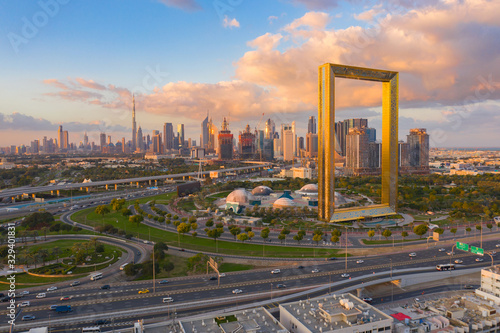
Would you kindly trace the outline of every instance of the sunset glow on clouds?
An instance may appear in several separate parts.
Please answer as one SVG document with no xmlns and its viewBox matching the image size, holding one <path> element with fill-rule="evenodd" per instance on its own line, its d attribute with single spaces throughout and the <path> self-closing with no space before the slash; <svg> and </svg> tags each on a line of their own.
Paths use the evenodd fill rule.
<svg viewBox="0 0 500 333">
<path fill-rule="evenodd" d="M 257 122 L 264 111 L 270 118 L 274 114 L 293 120 L 315 114 L 317 109 L 317 74 L 319 65 L 328 62 L 396 71 L 400 72 L 400 115 L 408 120 L 408 127 L 417 126 L 440 129 L 448 133 L 447 142 L 436 142 L 442 146 L 479 145 L 481 135 L 475 136 L 477 143 L 466 140 L 450 142 L 460 137 L 460 131 L 470 130 L 469 126 L 455 126 L 457 116 L 464 119 L 498 117 L 500 93 L 500 1 L 468 0 L 429 1 L 416 7 L 408 6 L 408 1 L 392 2 L 392 8 L 378 4 L 357 7 L 349 14 L 335 11 L 344 2 L 295 0 L 287 2 L 296 10 L 302 9 L 302 14 L 294 17 L 277 12 L 275 16 L 261 14 L 270 29 L 238 43 L 244 51 L 231 61 L 235 72 L 222 80 L 213 82 L 177 80 L 159 84 L 153 89 L 136 97 L 140 109 L 152 117 L 162 116 L 167 123 L 169 117 L 184 118 L 184 123 L 198 129 L 199 122 L 209 110 L 213 117 L 218 120 L 229 114 L 237 127 L 233 131 L 241 130 L 245 124 Z M 102 108 L 104 113 L 114 110 L 130 110 L 133 87 L 120 84 L 119 80 L 87 74 L 83 71 L 70 70 L 66 75 L 43 78 L 42 96 L 46 103 L 72 102 Z M 341 110 L 376 110 L 381 104 L 381 86 L 352 80 L 337 80 L 337 109 Z M 245 20 L 245 9 L 238 7 L 226 15 L 221 25 L 240 29 L 223 29 L 230 34 L 245 30 L 252 23 Z M 189 1 L 183 9 L 195 16 L 212 9 L 200 7 L 201 2 Z M 497 126 L 489 133 L 483 132 L 484 140 L 500 139 Z M 340 16 L 349 16 L 350 24 L 340 28 L 336 26 Z M 129 126 L 130 119 L 121 116 L 116 125 Z M 180 1 L 160 1 L 168 6 L 179 8 Z M 149 129 L 161 129 L 161 124 L 145 121 Z M 16 110 L 3 110 L 4 115 L 16 111 L 24 113 L 19 106 Z M 199 132 L 187 133 L 196 140 Z M 2 136 L 0 145 L 9 143 Z M 285 4 L 281 4 L 284 13 L 288 9 Z M 210 67 L 218 64 L 206 63 Z M 180 29 L 176 34 L 183 36 Z"/>
</svg>

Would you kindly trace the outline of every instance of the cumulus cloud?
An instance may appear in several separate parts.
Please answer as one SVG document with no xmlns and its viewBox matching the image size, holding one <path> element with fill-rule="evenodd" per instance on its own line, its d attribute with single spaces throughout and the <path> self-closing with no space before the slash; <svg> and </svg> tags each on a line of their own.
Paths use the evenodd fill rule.
<svg viewBox="0 0 500 333">
<path fill-rule="evenodd" d="M 158 1 L 162 3 L 169 7 L 172 7 L 187 11 L 196 11 L 201 9 L 201 6 L 194 0 L 160 0 Z"/>
<path fill-rule="evenodd" d="M 240 23 L 235 19 L 237 18 L 229 19 L 227 15 L 226 14 L 223 20 L 223 24 L 224 28 L 238 28 L 240 27 Z"/>
</svg>

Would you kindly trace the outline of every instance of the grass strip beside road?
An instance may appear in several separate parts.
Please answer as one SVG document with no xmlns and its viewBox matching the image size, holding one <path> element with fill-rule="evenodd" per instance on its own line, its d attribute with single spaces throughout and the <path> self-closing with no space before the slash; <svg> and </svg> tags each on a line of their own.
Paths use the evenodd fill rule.
<svg viewBox="0 0 500 333">
<path fill-rule="evenodd" d="M 372 240 L 362 239 L 363 244 L 368 245 L 372 245 L 389 244 L 393 244 L 393 240 Z M 395 245 L 396 244 L 405 243 L 411 242 L 423 240 L 421 239 L 405 239 L 404 241 L 402 240 L 394 240 Z"/>
<path fill-rule="evenodd" d="M 141 223 L 139 224 L 129 222 L 128 217 L 122 215 L 118 212 L 113 212 L 103 216 L 99 215 L 94 212 L 95 208 L 89 208 L 79 211 L 71 216 L 74 221 L 92 226 L 111 224 L 115 227 L 133 235 L 138 238 L 157 242 L 164 241 L 167 245 L 178 246 L 195 251 L 212 252 L 216 252 L 222 254 L 228 254 L 245 256 L 266 257 L 300 258 L 344 256 L 338 249 L 315 247 L 286 247 L 266 244 L 263 251 L 263 245 L 259 244 L 243 243 L 239 242 L 215 241 L 211 239 L 194 237 L 188 235 L 180 236 L 176 233 L 162 230 L 160 224 L 158 228 L 153 228 Z M 142 198 L 144 202 L 152 200 L 154 198 Z M 166 195 L 156 196 L 161 198 L 156 199 L 162 199 Z M 204 232 L 200 226 L 198 232 Z M 288 241 L 290 242 L 292 236 L 291 234 Z"/>
</svg>

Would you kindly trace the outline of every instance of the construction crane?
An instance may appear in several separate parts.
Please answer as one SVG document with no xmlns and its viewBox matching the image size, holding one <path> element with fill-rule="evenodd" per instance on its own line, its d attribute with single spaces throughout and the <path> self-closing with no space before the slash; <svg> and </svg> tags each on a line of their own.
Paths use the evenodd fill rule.
<svg viewBox="0 0 500 333">
<path fill-rule="evenodd" d="M 258 139 L 259 144 L 258 151 L 259 149 L 260 157 L 260 162 L 262 162 L 262 152 L 260 139 L 259 130 L 261 123 L 264 117 L 265 113 L 262 113 L 262 115 L 256 127 L 255 128 L 256 138 L 258 135 L 259 141 Z M 263 143 L 262 146 L 263 148 Z"/>
</svg>

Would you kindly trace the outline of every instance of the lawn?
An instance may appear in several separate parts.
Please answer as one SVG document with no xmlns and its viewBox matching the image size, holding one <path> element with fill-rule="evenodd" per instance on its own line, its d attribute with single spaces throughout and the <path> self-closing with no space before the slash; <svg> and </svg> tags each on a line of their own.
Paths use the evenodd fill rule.
<svg viewBox="0 0 500 333">
<path fill-rule="evenodd" d="M 219 269 L 220 272 L 228 272 L 239 271 L 250 270 L 254 268 L 254 266 L 253 265 L 249 265 L 232 263 L 222 263 Z"/>
<path fill-rule="evenodd" d="M 207 198 L 213 197 L 216 198 L 224 198 L 228 196 L 231 192 L 232 191 L 223 191 L 225 192 L 221 192 L 217 193 L 207 196 Z"/>
<path fill-rule="evenodd" d="M 25 273 L 16 274 L 16 284 L 23 283 L 23 284 L 36 285 L 55 283 L 63 281 L 72 280 L 78 277 L 72 276 L 63 277 L 59 278 L 55 278 L 41 277 L 29 275 Z M 8 284 L 0 284 L 0 289 L 4 290 L 8 289 Z M 6 276 L 0 277 L 0 281 L 7 283 Z M 23 286 L 24 288 L 29 286 Z"/>
<path fill-rule="evenodd" d="M 187 212 L 190 212 L 197 209 L 192 199 L 191 198 L 187 199 L 181 200 L 177 202 L 177 207 Z"/>
<path fill-rule="evenodd" d="M 372 245 L 389 244 L 393 244 L 393 240 L 392 239 L 388 240 L 374 240 L 362 239 L 362 242 L 366 245 Z M 404 241 L 402 240 L 394 240 L 394 244 L 397 244 L 411 242 L 422 240 L 423 239 L 405 239 Z"/>
</svg>

